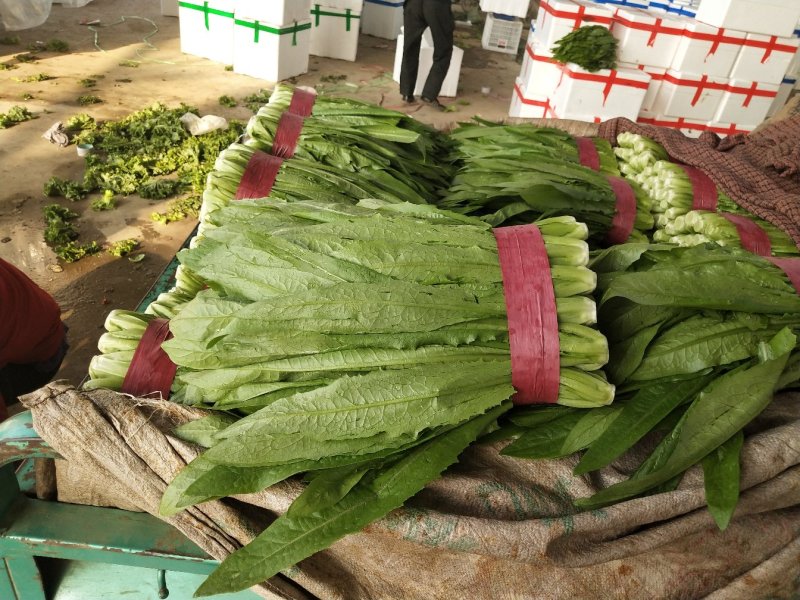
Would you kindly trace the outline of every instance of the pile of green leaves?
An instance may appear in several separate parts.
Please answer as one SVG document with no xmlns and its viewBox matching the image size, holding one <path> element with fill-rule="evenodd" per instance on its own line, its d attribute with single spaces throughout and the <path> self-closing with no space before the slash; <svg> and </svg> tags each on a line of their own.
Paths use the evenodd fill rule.
<svg viewBox="0 0 800 600">
<path fill-rule="evenodd" d="M 138 248 L 139 244 L 138 240 L 132 238 L 118 241 L 111 244 L 108 249 L 108 253 L 116 257 L 122 257 L 128 255 L 137 248 Z"/>
<path fill-rule="evenodd" d="M 573 63 L 591 72 L 595 72 L 602 69 L 612 69 L 616 68 L 618 42 L 607 28 L 597 25 L 579 27 L 556 42 L 553 48 L 553 57 L 560 63 Z"/>
<path fill-rule="evenodd" d="M 100 246 L 94 241 L 85 244 L 81 244 L 75 241 L 80 235 L 71 222 L 79 216 L 74 212 L 57 204 L 51 204 L 44 207 L 45 230 L 44 235 L 45 241 L 50 245 L 57 256 L 66 262 L 74 262 L 88 255 L 100 252 Z"/>
<path fill-rule="evenodd" d="M 0 113 L 0 129 L 9 128 L 19 123 L 37 118 L 37 117 L 30 112 L 27 108 L 20 106 L 14 106 L 5 113 Z"/>
</svg>

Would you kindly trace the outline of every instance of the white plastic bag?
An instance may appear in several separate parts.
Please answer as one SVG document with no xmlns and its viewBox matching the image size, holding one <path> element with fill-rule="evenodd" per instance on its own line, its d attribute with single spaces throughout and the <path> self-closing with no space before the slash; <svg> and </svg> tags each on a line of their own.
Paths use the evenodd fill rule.
<svg viewBox="0 0 800 600">
<path fill-rule="evenodd" d="M 225 118 L 213 115 L 206 115 L 201 118 L 192 113 L 186 113 L 179 119 L 193 136 L 197 136 L 218 129 L 227 129 L 228 123 Z"/>
<path fill-rule="evenodd" d="M 52 5 L 52 0 L 0 0 L 0 30 L 4 29 L 10 31 L 21 30 L 36 27 L 44 23 L 49 16 Z"/>
</svg>

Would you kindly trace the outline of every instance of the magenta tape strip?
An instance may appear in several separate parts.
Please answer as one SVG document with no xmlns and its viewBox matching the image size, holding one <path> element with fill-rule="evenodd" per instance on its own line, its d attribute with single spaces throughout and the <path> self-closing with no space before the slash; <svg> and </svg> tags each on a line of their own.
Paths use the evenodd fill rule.
<svg viewBox="0 0 800 600">
<path fill-rule="evenodd" d="M 281 115 L 274 138 L 272 148 L 272 154 L 284 158 L 291 158 L 294 154 L 296 150 L 298 141 L 301 134 L 304 122 L 304 117 L 296 114 L 286 112 Z"/>
<path fill-rule="evenodd" d="M 765 231 L 756 223 L 747 217 L 730 213 L 722 212 L 719 214 L 735 225 L 743 248 L 755 254 L 762 256 L 771 256 L 771 243 L 769 238 Z"/>
<path fill-rule="evenodd" d="M 800 294 L 800 258 L 778 258 L 767 256 L 765 258 L 783 270 L 793 285 L 799 296 Z"/>
<path fill-rule="evenodd" d="M 257 150 L 249 161 L 236 192 L 235 199 L 240 200 L 268 197 L 284 159 Z"/>
<path fill-rule="evenodd" d="M 316 97 L 316 94 L 303 90 L 295 89 L 288 110 L 288 112 L 304 117 L 311 116 Z"/>
<path fill-rule="evenodd" d="M 709 176 L 699 169 L 688 165 L 680 165 L 687 175 L 692 185 L 693 191 L 693 210 L 706 210 L 714 212 L 717 210 L 718 198 L 716 186 Z"/>
<path fill-rule="evenodd" d="M 611 228 L 608 232 L 606 238 L 606 242 L 611 245 L 620 244 L 626 242 L 633 232 L 636 216 L 637 206 L 637 202 L 634 190 L 626 180 L 622 178 L 613 176 L 608 176 L 607 178 L 616 197 L 616 212 L 613 218 Z"/>
<path fill-rule="evenodd" d="M 579 161 L 581 165 L 592 169 L 596 171 L 600 171 L 600 158 L 596 147 L 591 139 L 586 137 L 576 137 L 575 141 L 578 149 Z"/>
<path fill-rule="evenodd" d="M 560 365 L 559 336 L 555 298 L 549 262 L 543 238 L 536 225 L 523 225 L 494 229 L 502 275 L 508 323 L 511 358 L 512 382 L 517 392 L 513 402 L 518 405 L 556 403 L 559 395 Z"/>
<path fill-rule="evenodd" d="M 162 343 L 172 337 L 167 319 L 154 319 L 148 325 L 135 351 L 130 365 L 124 379 L 121 392 L 137 396 L 143 396 L 154 393 L 160 392 L 163 398 L 168 399 L 177 368 L 161 347 Z"/>
</svg>

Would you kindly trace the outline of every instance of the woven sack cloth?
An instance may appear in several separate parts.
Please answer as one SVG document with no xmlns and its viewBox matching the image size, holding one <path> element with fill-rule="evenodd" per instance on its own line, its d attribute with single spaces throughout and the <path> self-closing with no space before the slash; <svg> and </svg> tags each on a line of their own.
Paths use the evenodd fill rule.
<svg viewBox="0 0 800 600">
<path fill-rule="evenodd" d="M 463 454 L 459 462 L 400 509 L 253 589 L 265 598 L 347 600 L 376 599 L 658 599 L 708 598 L 713 600 L 797 598 L 800 583 L 800 394 L 780 394 L 749 428 L 742 452 L 741 500 L 726 532 L 717 530 L 706 508 L 700 470 L 688 471 L 676 491 L 627 501 L 601 510 L 578 513 L 571 502 L 625 478 L 648 448 L 636 448 L 610 467 L 591 476 L 572 476 L 576 457 L 559 460 L 523 460 L 500 456 L 497 445 L 474 445 Z M 136 398 L 104 390 L 83 392 L 58 381 L 21 399 L 32 412 L 35 430 L 70 463 L 83 465 L 104 485 L 126 496 L 136 507 L 155 515 L 166 484 L 202 450 L 171 435 L 175 427 L 207 413 L 159 399 Z M 289 505 L 302 489 L 302 482 L 292 478 L 259 493 L 205 503 L 165 519 L 211 555 L 219 560 L 250 540 Z"/>
</svg>

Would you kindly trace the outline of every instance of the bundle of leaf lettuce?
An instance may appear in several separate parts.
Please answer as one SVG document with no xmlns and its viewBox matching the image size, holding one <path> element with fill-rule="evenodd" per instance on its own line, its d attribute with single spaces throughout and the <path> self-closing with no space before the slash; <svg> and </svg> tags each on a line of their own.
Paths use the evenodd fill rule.
<svg viewBox="0 0 800 600">
<path fill-rule="evenodd" d="M 573 63 L 591 72 L 595 72 L 602 69 L 616 69 L 617 51 L 617 41 L 607 28 L 597 25 L 590 25 L 581 27 L 569 33 L 556 42 L 552 50 L 554 59 L 561 63 Z"/>
<path fill-rule="evenodd" d="M 800 377 L 800 354 L 796 349 L 796 337 L 800 330 L 800 297 L 782 270 L 761 257 L 739 250 L 710 245 L 691 248 L 630 244 L 607 249 L 590 263 L 598 274 L 599 326 L 609 341 L 611 357 L 606 370 L 619 391 L 613 406 L 584 414 L 567 408 L 518 410 L 504 432 L 517 438 L 503 453 L 524 458 L 556 458 L 586 449 L 574 472 L 581 475 L 607 466 L 648 435 L 662 440 L 629 478 L 579 502 L 580 508 L 597 508 L 637 496 L 675 489 L 687 468 L 702 464 L 709 508 L 720 528 L 725 529 L 738 500 L 739 455 L 744 429 L 769 403 L 775 391 L 794 385 Z"/>
</svg>

